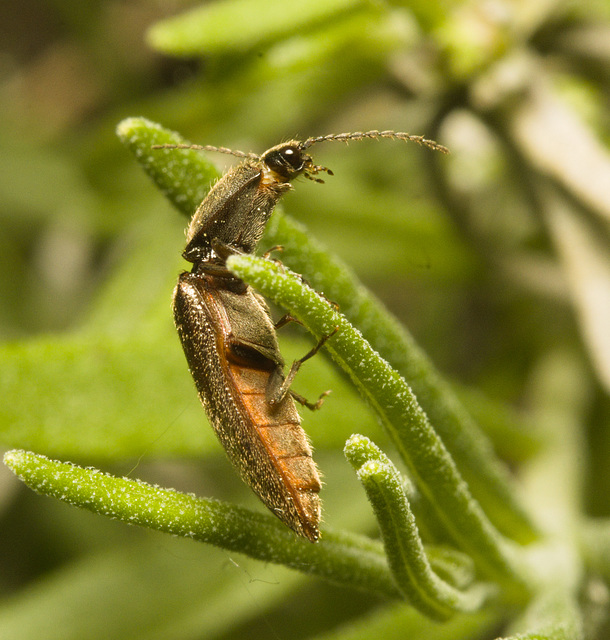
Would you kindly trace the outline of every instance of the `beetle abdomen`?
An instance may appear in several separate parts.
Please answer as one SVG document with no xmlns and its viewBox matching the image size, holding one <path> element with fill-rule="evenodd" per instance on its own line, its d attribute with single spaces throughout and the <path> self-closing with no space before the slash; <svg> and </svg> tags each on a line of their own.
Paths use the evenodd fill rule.
<svg viewBox="0 0 610 640">
<path fill-rule="evenodd" d="M 272 407 L 265 397 L 271 378 L 277 379 L 282 361 L 272 325 L 266 310 L 250 290 L 237 298 L 250 295 L 248 322 L 237 324 L 231 292 L 210 285 L 208 277 L 185 272 L 180 278 L 174 294 L 174 312 L 177 329 L 201 400 L 214 429 L 234 466 L 263 502 L 288 526 L 311 541 L 316 541 L 319 536 L 320 505 L 319 501 L 320 479 L 292 397 L 288 394 Z"/>
<path fill-rule="evenodd" d="M 247 429 L 254 429 L 276 474 L 280 479 L 285 505 L 276 504 L 272 506 L 261 496 L 266 504 L 288 525 L 311 540 L 317 540 L 319 534 L 320 506 L 318 494 L 321 487 L 318 471 L 312 457 L 312 451 L 304 431 L 300 425 L 300 418 L 292 398 L 288 393 L 277 405 L 270 406 L 266 396 L 266 390 L 272 373 L 269 369 L 249 367 L 241 363 L 235 363 L 229 361 L 229 376 L 234 382 L 231 389 L 238 393 L 235 400 Z"/>
</svg>

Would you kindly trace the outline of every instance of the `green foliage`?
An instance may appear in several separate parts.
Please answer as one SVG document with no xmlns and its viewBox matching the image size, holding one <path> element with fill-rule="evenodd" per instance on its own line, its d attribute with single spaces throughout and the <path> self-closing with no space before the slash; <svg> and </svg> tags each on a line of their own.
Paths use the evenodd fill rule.
<svg viewBox="0 0 610 640">
<path fill-rule="evenodd" d="M 122 5 L 48 6 L 47 34 L 34 24 L 12 41 L 13 78 L 0 88 L 4 113 L 0 146 L 7 166 L 0 176 L 3 213 L 0 328 L 7 340 L 0 348 L 0 431 L 7 465 L 26 485 L 58 502 L 21 491 L 8 473 L 3 480 L 3 592 L 11 595 L 0 608 L 0 635 L 12 638 L 196 638 L 269 637 L 465 639 L 469 638 L 570 639 L 606 637 L 607 585 L 610 580 L 608 430 L 610 419 L 610 276 L 607 118 L 608 59 L 593 39 L 610 33 L 604 8 L 509 5 L 499 14 L 485 3 L 329 0 L 300 3 L 221 0 L 160 21 L 152 5 L 138 18 Z M 227 158 L 151 146 L 186 141 L 167 126 L 198 142 L 260 152 L 283 139 L 341 131 L 391 128 L 435 138 L 452 149 L 451 157 L 386 141 L 315 146 L 315 161 L 333 168 L 324 186 L 300 181 L 268 225 L 261 250 L 281 243 L 283 267 L 254 256 L 231 257 L 230 268 L 280 307 L 289 311 L 317 338 L 339 329 L 298 375 L 294 388 L 309 397 L 333 389 L 322 410 L 303 418 L 324 475 L 322 540 L 315 545 L 299 539 L 253 501 L 229 468 L 200 408 L 171 321 L 169 303 L 182 249 L 185 219 L 163 205 L 159 192 L 141 179 L 133 157 L 182 216 L 191 216 Z M 280 336 L 286 361 L 308 349 L 302 330 Z M 60 501 L 140 527 L 134 529 L 61 506 Z M 143 41 L 177 61 L 152 59 Z M 152 24 L 144 40 L 134 26 Z"/>
</svg>

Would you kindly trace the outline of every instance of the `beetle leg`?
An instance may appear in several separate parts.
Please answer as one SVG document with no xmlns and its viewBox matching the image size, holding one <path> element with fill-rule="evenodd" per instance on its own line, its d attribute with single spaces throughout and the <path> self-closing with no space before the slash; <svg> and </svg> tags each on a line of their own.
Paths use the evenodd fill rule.
<svg viewBox="0 0 610 640">
<path fill-rule="evenodd" d="M 290 392 L 293 398 L 305 406 L 312 410 L 318 409 L 322 404 L 324 399 L 331 391 L 326 391 L 320 396 L 316 403 L 311 403 L 302 396 L 290 390 L 293 381 L 302 364 L 316 354 L 328 339 L 334 335 L 338 330 L 338 326 L 333 332 L 322 337 L 314 347 L 300 359 L 294 361 L 286 377 L 283 381 L 279 382 L 279 378 L 274 380 L 270 379 L 270 386 L 268 390 L 268 398 L 271 405 L 277 404 Z"/>
<path fill-rule="evenodd" d="M 333 391 L 329 390 L 324 392 L 319 396 L 318 400 L 314 403 L 309 402 L 305 397 L 291 390 L 289 392 L 293 399 L 302 405 L 305 406 L 312 411 L 318 410 L 322 405 L 326 396 L 330 394 Z"/>
<path fill-rule="evenodd" d="M 270 257 L 273 252 L 281 252 L 285 249 L 283 245 L 275 245 L 265 252 L 262 257 L 265 259 L 270 259 Z M 279 261 L 273 260 L 274 262 L 278 262 Z"/>
<path fill-rule="evenodd" d="M 303 324 L 301 321 L 290 314 L 285 314 L 274 324 L 274 328 L 277 330 L 291 322 L 294 322 L 301 325 Z"/>
<path fill-rule="evenodd" d="M 245 253 L 243 251 L 217 238 L 213 238 L 210 243 L 212 248 L 218 257 L 225 261 L 230 255 L 242 255 Z"/>
</svg>

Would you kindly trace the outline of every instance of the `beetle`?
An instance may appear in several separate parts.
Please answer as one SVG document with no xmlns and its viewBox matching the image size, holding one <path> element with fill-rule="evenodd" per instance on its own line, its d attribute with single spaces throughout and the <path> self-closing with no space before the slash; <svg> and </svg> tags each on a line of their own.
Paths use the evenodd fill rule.
<svg viewBox="0 0 610 640">
<path fill-rule="evenodd" d="M 318 542 L 320 517 L 320 478 L 307 437 L 301 426 L 294 399 L 314 410 L 320 406 L 326 393 L 322 394 L 315 404 L 311 404 L 289 388 L 300 365 L 316 353 L 329 336 L 325 336 L 308 354 L 294 363 L 285 377 L 284 362 L 277 343 L 276 329 L 285 319 L 274 325 L 264 299 L 227 269 L 226 260 L 230 255 L 255 252 L 267 222 L 281 196 L 292 188 L 291 181 L 301 175 L 318 182 L 324 182 L 316 175 L 323 171 L 332 176 L 330 169 L 315 164 L 306 149 L 317 142 L 386 138 L 411 141 L 446 152 L 444 147 L 422 137 L 394 131 L 367 131 L 308 138 L 304 141 L 292 140 L 273 147 L 260 156 L 219 147 L 195 145 L 161 145 L 152 148 L 188 148 L 232 154 L 245 160 L 220 178 L 197 209 L 188 226 L 183 257 L 193 265 L 191 270 L 181 273 L 173 297 L 174 320 L 198 394 L 218 438 L 236 469 L 265 505 L 289 527 L 312 542 Z"/>
</svg>

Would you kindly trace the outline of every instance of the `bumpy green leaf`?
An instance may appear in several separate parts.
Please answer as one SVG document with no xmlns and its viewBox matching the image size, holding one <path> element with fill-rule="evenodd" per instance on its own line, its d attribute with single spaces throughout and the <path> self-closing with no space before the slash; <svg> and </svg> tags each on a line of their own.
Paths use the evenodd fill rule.
<svg viewBox="0 0 610 640">
<path fill-rule="evenodd" d="M 92 469 L 85 469 L 66 463 L 57 462 L 36 454 L 14 450 L 5 454 L 4 461 L 25 483 L 37 492 L 52 496 L 73 505 L 122 521 L 205 542 L 230 550 L 238 551 L 267 562 L 280 563 L 295 569 L 354 587 L 370 589 L 396 598 L 397 592 L 379 544 L 364 537 L 346 533 L 325 531 L 323 542 L 313 544 L 297 536 L 271 515 L 259 514 L 240 507 L 214 500 L 200 498 L 157 487 L 138 481 L 114 477 Z"/>
<path fill-rule="evenodd" d="M 164 195 L 183 213 L 190 216 L 208 192 L 211 184 L 219 175 L 217 168 L 199 152 L 188 149 L 152 149 L 154 145 L 183 144 L 187 142 L 180 135 L 144 118 L 127 118 L 117 125 L 117 134 L 123 143 L 132 151 L 142 168 L 147 172 Z"/>
<path fill-rule="evenodd" d="M 302 226 L 286 216 L 276 213 L 270 223 L 267 234 L 269 242 L 284 246 L 283 262 L 300 274 L 316 289 L 338 304 L 341 311 L 363 334 L 373 347 L 406 379 L 475 495 L 500 531 L 522 543 L 530 542 L 538 536 L 536 529 L 529 515 L 518 502 L 515 489 L 505 469 L 497 460 L 488 441 L 474 423 L 449 386 L 411 336 L 371 293 L 360 284 L 351 270 L 337 258 L 329 254 Z"/>
<path fill-rule="evenodd" d="M 363 338 L 329 302 L 303 283 L 300 278 L 269 261 L 247 255 L 229 257 L 227 264 L 233 273 L 282 306 L 301 321 L 318 338 L 337 332 L 324 345 L 333 358 L 350 376 L 352 380 L 378 414 L 417 482 L 418 487 L 436 507 L 438 516 L 459 545 L 471 555 L 483 571 L 513 588 L 520 597 L 527 593 L 525 569 L 504 543 L 468 490 L 449 454 L 434 431 L 407 384 L 371 347 Z"/>
<path fill-rule="evenodd" d="M 388 458 L 367 438 L 355 434 L 346 443 L 345 454 L 356 471 L 376 514 L 389 563 L 397 583 L 407 598 L 417 609 L 430 616 L 442 620 L 447 619 L 458 611 L 474 611 L 480 608 L 492 592 L 491 588 L 481 585 L 473 585 L 466 591 L 458 590 L 437 575 L 430 564 L 413 515 L 404 491 L 400 474 Z"/>
</svg>

